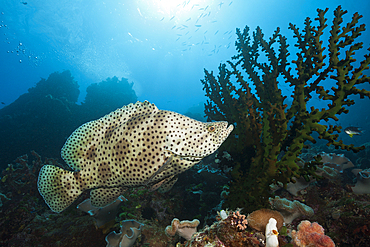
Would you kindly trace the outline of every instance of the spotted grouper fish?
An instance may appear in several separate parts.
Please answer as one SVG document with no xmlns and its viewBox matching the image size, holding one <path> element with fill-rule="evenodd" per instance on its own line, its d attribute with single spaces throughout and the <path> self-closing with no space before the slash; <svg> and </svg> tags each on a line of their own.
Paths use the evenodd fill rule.
<svg viewBox="0 0 370 247">
<path fill-rule="evenodd" d="M 127 105 L 97 120 L 86 123 L 74 131 L 64 145 L 61 151 L 61 156 L 73 171 L 68 171 L 53 165 L 46 165 L 41 168 L 38 180 L 38 188 L 45 201 L 52 211 L 61 212 L 74 202 L 83 191 L 90 190 L 90 197 L 92 205 L 98 207 L 104 207 L 118 198 L 125 189 L 132 187 L 147 186 L 152 190 L 160 189 L 164 191 L 168 191 L 177 180 L 177 176 L 197 163 L 203 158 L 215 152 L 230 134 L 233 129 L 232 125 L 228 126 L 227 122 L 214 122 L 204 123 L 174 112 L 158 109 L 155 105 L 146 101 Z"/>
</svg>

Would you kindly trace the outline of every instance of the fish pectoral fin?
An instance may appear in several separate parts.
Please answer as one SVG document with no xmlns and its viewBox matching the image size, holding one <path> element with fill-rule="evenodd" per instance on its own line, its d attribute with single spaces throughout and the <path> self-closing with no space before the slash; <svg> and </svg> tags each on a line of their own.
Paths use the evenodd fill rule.
<svg viewBox="0 0 370 247">
<path fill-rule="evenodd" d="M 172 154 L 160 168 L 147 180 L 149 181 L 146 181 L 145 185 L 147 185 L 152 182 L 155 177 L 167 168 L 173 159 L 174 155 Z"/>
<path fill-rule="evenodd" d="M 125 188 L 121 187 L 116 187 L 112 188 L 99 188 L 91 190 L 90 193 L 91 204 L 92 206 L 101 208 L 106 206 L 113 202 L 121 195 L 122 195 L 125 190 Z"/>
<path fill-rule="evenodd" d="M 177 175 L 175 176 L 170 177 L 171 179 L 167 182 L 162 184 L 159 189 L 159 192 L 164 193 L 170 190 L 177 181 L 178 180 L 178 176 Z"/>
<path fill-rule="evenodd" d="M 55 212 L 60 213 L 74 202 L 83 191 L 83 190 L 79 185 L 76 178 L 79 177 L 79 172 L 71 172 L 63 169 L 56 166 L 50 165 L 46 165 L 41 168 L 39 175 L 37 185 L 40 193 L 51 210 Z"/>
<path fill-rule="evenodd" d="M 169 191 L 177 180 L 178 178 L 178 177 L 174 175 L 162 180 L 150 187 L 149 191 L 154 191 L 158 189 L 159 189 L 161 193 L 163 193 Z"/>
<path fill-rule="evenodd" d="M 151 192 L 156 190 L 160 187 L 161 187 L 163 183 L 165 183 L 167 179 L 164 179 L 155 184 L 150 187 L 149 191 Z"/>
</svg>

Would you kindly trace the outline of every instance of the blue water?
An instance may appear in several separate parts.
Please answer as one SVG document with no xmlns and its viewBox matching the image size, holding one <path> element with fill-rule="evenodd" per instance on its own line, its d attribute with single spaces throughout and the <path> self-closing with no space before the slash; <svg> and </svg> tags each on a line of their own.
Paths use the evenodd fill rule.
<svg viewBox="0 0 370 247">
<path fill-rule="evenodd" d="M 348 23 L 356 11 L 365 16 L 359 21 L 370 29 L 370 0 L 178 0 L 0 0 L 0 109 L 10 105 L 43 78 L 47 79 L 52 72 L 69 70 L 81 88 L 78 103 L 83 103 L 89 85 L 103 81 L 110 77 L 126 78 L 132 84 L 139 101 L 148 100 L 162 110 L 172 110 L 183 114 L 189 111 L 195 115 L 204 115 L 203 106 L 207 99 L 200 80 L 204 78 L 204 69 L 218 74 L 217 67 L 235 55 L 236 28 L 250 27 L 251 32 L 260 26 L 267 40 L 279 26 L 287 38 L 290 54 L 289 61 L 294 60 L 296 55 L 295 42 L 292 31 L 287 28 L 291 22 L 302 30 L 307 16 L 316 24 L 317 8 L 329 10 L 326 15 L 328 26 L 325 30 L 323 46 L 327 55 L 328 38 L 334 11 L 339 4 L 347 13 L 342 24 Z M 62 97 L 54 99 L 50 94 L 37 98 L 38 94 L 30 94 L 0 112 L 0 150 L 1 192 L 12 198 L 9 203 L 2 196 L 1 210 L 7 219 L 0 223 L 6 225 L 1 232 L 0 242 L 6 242 L 11 246 L 20 245 L 41 239 L 45 243 L 51 240 L 53 244 L 61 245 L 60 235 L 68 245 L 70 241 L 82 242 L 99 240 L 105 242 L 101 232 L 96 237 L 92 227 L 75 228 L 75 213 L 60 214 L 58 218 L 51 218 L 41 197 L 37 198 L 35 170 L 42 162 L 33 163 L 33 170 L 20 170 L 4 169 L 20 155 L 29 154 L 29 165 L 34 158 L 29 152 L 33 149 L 43 157 L 55 158 L 61 162 L 60 151 L 68 136 L 97 109 L 96 119 L 102 115 L 98 108 L 101 103 L 76 105 Z M 152 199 L 131 196 L 129 207 L 148 208 L 147 219 L 156 214 L 162 225 L 161 216 L 172 217 L 172 213 L 166 212 L 167 205 L 174 205 L 170 211 L 182 211 L 175 216 L 181 218 L 188 214 L 191 220 L 196 212 L 204 212 L 220 203 L 221 185 L 227 183 L 224 176 L 215 178 L 210 172 L 205 175 L 199 172 L 181 177 L 177 183 L 179 194 L 171 200 L 156 194 L 158 209 L 148 203 Z M 325 201 L 316 212 L 322 220 L 326 220 L 325 231 L 338 236 L 339 227 L 347 225 L 348 219 L 363 219 L 366 211 L 362 200 L 349 198 L 350 178 L 343 175 L 338 182 L 311 187 L 312 191 L 327 188 L 317 193 L 308 194 L 302 193 L 301 199 L 310 205 Z M 340 115 L 338 124 L 331 120 L 329 124 L 360 127 L 364 132 L 359 136 L 350 137 L 342 132 L 338 137 L 346 144 L 362 145 L 370 141 L 369 99 L 360 100 L 359 96 L 350 96 L 357 103 L 349 108 L 350 113 Z M 364 48 L 355 54 L 357 68 L 370 46 L 370 30 L 366 30 L 355 42 L 364 42 Z M 363 242 L 368 231 L 364 222 L 350 234 L 344 230 L 343 244 L 348 236 Z M 361 156 L 347 152 L 353 163 L 368 169 L 368 159 L 362 150 Z M 333 214 L 324 215 L 324 209 L 335 204 L 336 214 L 343 210 L 339 225 L 333 219 Z M 328 103 L 313 96 L 307 107 L 326 108 Z M 290 96 L 292 88 L 282 83 L 281 88 L 284 95 Z M 328 79 L 324 86 L 329 89 L 334 81 Z M 337 185 L 346 180 L 346 190 Z M 369 83 L 359 87 L 370 90 Z M 317 144 L 318 149 L 312 148 L 311 153 L 323 148 Z M 46 229 L 53 229 L 54 235 L 47 233 Z M 175 202 L 181 196 L 182 203 Z M 285 103 L 292 102 L 289 96 Z M 85 109 L 93 104 L 89 112 Z M 23 212 L 28 209 L 31 215 Z M 46 160 L 44 164 L 49 164 L 50 160 Z M 159 228 L 156 220 L 155 229 Z M 365 74 L 370 76 L 368 69 Z"/>
<path fill-rule="evenodd" d="M 216 71 L 219 64 L 228 60 L 236 54 L 234 45 L 236 38 L 235 29 L 247 25 L 253 30 L 260 25 L 266 38 L 271 36 L 278 25 L 293 49 L 292 31 L 288 29 L 288 23 L 293 23 L 302 28 L 305 17 L 315 18 L 317 14 L 316 9 L 328 7 L 327 19 L 330 27 L 334 9 L 340 4 L 348 13 L 345 21 L 349 21 L 353 13 L 358 12 L 364 15 L 360 22 L 370 27 L 370 16 L 367 12 L 370 7 L 370 1 L 328 1 L 266 0 L 258 1 L 236 0 L 184 0 L 98 1 L 66 1 L 27 0 L 23 1 L 0 1 L 0 8 L 0 101 L 9 104 L 34 85 L 42 78 L 47 78 L 50 73 L 57 71 L 70 70 L 75 79 L 80 84 L 80 102 L 84 100 L 86 86 L 114 76 L 123 77 L 134 83 L 134 88 L 139 100 L 148 100 L 156 104 L 161 109 L 173 110 L 182 113 L 195 106 L 202 105 L 206 99 L 200 81 L 204 76 L 203 68 Z M 343 119 L 344 125 L 364 125 L 365 119 L 354 119 L 349 120 Z M 370 37 L 370 32 L 366 32 L 360 38 L 368 48 Z M 283 88 L 287 94 L 290 88 Z M 357 54 L 361 58 L 364 54 Z"/>
</svg>

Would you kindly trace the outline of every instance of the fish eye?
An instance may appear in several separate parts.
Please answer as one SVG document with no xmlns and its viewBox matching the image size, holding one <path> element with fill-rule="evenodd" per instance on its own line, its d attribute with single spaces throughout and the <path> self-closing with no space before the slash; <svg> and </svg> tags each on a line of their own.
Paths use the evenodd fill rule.
<svg viewBox="0 0 370 247">
<path fill-rule="evenodd" d="M 214 132 L 216 129 L 217 128 L 213 125 L 209 125 L 211 126 L 207 126 L 209 127 L 207 128 L 209 132 Z"/>
</svg>

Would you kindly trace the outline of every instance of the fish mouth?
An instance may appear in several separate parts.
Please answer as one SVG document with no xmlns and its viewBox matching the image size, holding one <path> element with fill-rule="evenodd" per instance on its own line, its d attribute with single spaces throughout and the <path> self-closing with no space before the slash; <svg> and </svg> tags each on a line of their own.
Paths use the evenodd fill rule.
<svg viewBox="0 0 370 247">
<path fill-rule="evenodd" d="M 229 125 L 228 122 L 224 121 L 223 123 L 222 121 L 222 125 L 223 125 L 221 130 L 219 134 L 221 143 L 223 143 L 228 137 L 234 128 L 234 125 L 232 124 Z"/>
<path fill-rule="evenodd" d="M 234 125 L 232 124 L 229 125 L 228 122 L 224 122 L 226 123 L 226 130 L 224 131 L 226 135 L 226 137 L 229 136 L 229 135 L 232 131 L 234 129 Z"/>
<path fill-rule="evenodd" d="M 226 131 L 230 134 L 233 129 L 234 129 L 234 125 L 232 124 L 231 124 L 227 127 Z M 228 124 L 228 123 L 227 122 L 227 124 Z"/>
</svg>

